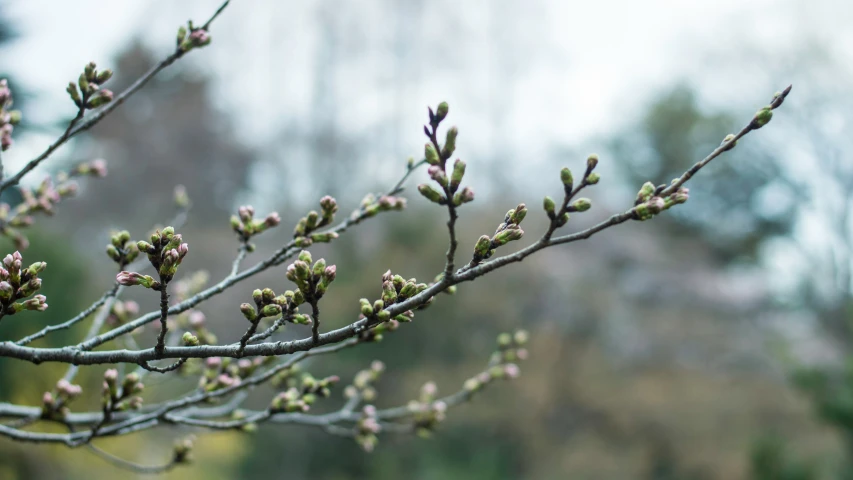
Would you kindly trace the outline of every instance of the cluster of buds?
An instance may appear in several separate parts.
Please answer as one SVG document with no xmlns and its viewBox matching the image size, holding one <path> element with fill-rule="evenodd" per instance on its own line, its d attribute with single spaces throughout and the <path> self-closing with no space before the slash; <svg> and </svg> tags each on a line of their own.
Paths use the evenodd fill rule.
<svg viewBox="0 0 853 480">
<path fill-rule="evenodd" d="M 67 172 L 60 172 L 57 176 L 57 181 L 62 183 L 73 177 L 80 177 L 89 176 L 99 178 L 105 177 L 108 173 L 106 160 L 102 159 L 97 159 L 90 162 L 83 162 L 75 166 Z"/>
<path fill-rule="evenodd" d="M 302 248 L 306 248 L 314 243 L 327 243 L 339 237 L 336 232 L 317 232 L 318 229 L 330 225 L 334 219 L 334 215 L 338 210 L 338 206 L 336 200 L 332 197 L 327 195 L 321 198 L 320 203 L 320 212 L 312 210 L 298 221 L 293 235 L 297 245 Z"/>
<path fill-rule="evenodd" d="M 122 325 L 133 319 L 140 312 L 140 307 L 137 302 L 130 300 L 125 301 L 115 300 L 112 305 L 110 312 L 106 319 L 106 323 L 111 326 L 115 326 Z"/>
<path fill-rule="evenodd" d="M 112 77 L 113 72 L 108 69 L 99 72 L 97 71 L 95 62 L 89 62 L 84 68 L 84 70 L 79 77 L 77 82 L 69 82 L 67 89 L 66 89 L 71 99 L 80 110 L 81 114 L 86 109 L 94 109 L 107 104 L 113 100 L 114 93 L 107 89 L 100 88 Z"/>
<path fill-rule="evenodd" d="M 156 281 L 153 277 L 135 272 L 121 271 L 116 278 L 121 285 L 130 286 L 139 285 L 156 290 L 161 290 L 171 281 L 183 259 L 188 252 L 188 244 L 182 242 L 182 236 L 174 231 L 174 227 L 165 227 L 162 231 L 158 230 L 150 236 L 151 243 L 143 241 L 137 242 L 137 248 L 148 256 L 149 261 L 159 274 L 160 281 Z"/>
<path fill-rule="evenodd" d="M 353 217 L 371 218 L 381 212 L 390 211 L 401 211 L 405 209 L 407 202 L 405 198 L 396 196 L 384 195 L 377 196 L 372 193 L 368 193 L 362 200 L 360 206 L 360 211 L 354 212 Z"/>
<path fill-rule="evenodd" d="M 437 387 L 435 383 L 430 381 L 422 386 L 419 399 L 410 401 L 407 406 L 413 417 L 413 423 L 416 433 L 423 438 L 428 438 L 437 425 L 445 419 L 447 408 L 447 404 L 440 400 L 436 401 Z"/>
<path fill-rule="evenodd" d="M 297 294 L 301 294 L 302 301 L 297 301 L 297 305 L 306 300 L 319 300 L 325 294 L 329 287 L 336 277 L 336 265 L 326 265 L 325 260 L 321 258 L 312 264 L 312 255 L 306 250 L 302 250 L 298 256 L 297 260 L 286 269 L 286 278 L 297 285 L 298 290 L 293 293 L 293 298 L 298 300 Z"/>
<path fill-rule="evenodd" d="M 378 413 L 376 409 L 373 405 L 365 405 L 362 410 L 362 414 L 355 426 L 355 440 L 365 452 L 372 452 L 378 443 L 378 439 L 377 435 L 381 430 L 381 426 L 378 421 Z"/>
<path fill-rule="evenodd" d="M 270 405 L 270 409 L 272 413 L 289 412 L 307 412 L 312 404 L 321 398 L 328 398 L 331 394 L 331 387 L 340 380 L 338 376 L 331 376 L 321 379 L 317 379 L 308 373 L 304 373 L 297 379 L 294 375 L 290 375 L 286 381 L 287 389 L 274 397 Z"/>
<path fill-rule="evenodd" d="M 107 255 L 115 262 L 119 265 L 119 269 L 124 269 L 125 266 L 131 262 L 138 256 L 139 252 L 137 244 L 130 241 L 130 235 L 128 231 L 124 230 L 111 235 L 110 244 L 107 245 L 106 250 Z"/>
<path fill-rule="evenodd" d="M 689 188 L 681 186 L 673 193 L 665 197 L 659 196 L 665 189 L 666 185 L 661 185 L 656 187 L 650 182 L 646 182 L 638 192 L 632 212 L 634 220 L 644 221 L 652 218 L 656 215 L 676 205 L 684 203 L 689 199 Z M 679 179 L 674 179 L 674 183 Z"/>
<path fill-rule="evenodd" d="M 104 412 L 113 412 L 129 410 L 135 410 L 141 407 L 143 400 L 138 394 L 144 390 L 144 385 L 140 380 L 139 374 L 131 373 L 125 376 L 120 385 L 118 381 L 118 371 L 115 369 L 108 369 L 104 374 L 104 379 L 102 387 L 102 407 Z"/>
<path fill-rule="evenodd" d="M 176 39 L 176 44 L 179 51 L 185 53 L 195 48 L 199 48 L 208 45 L 211 41 L 210 33 L 204 28 L 195 28 L 190 20 L 187 25 L 179 27 Z"/>
<path fill-rule="evenodd" d="M 9 110 L 13 104 L 12 92 L 6 79 L 0 79 L 0 151 L 5 151 L 11 146 L 13 142 L 11 137 L 14 126 L 20 122 L 22 117 L 21 112 L 17 110 Z"/>
<path fill-rule="evenodd" d="M 481 236 L 477 241 L 475 245 L 471 265 L 476 265 L 492 256 L 497 248 L 513 241 L 521 239 L 524 233 L 520 226 L 520 224 L 526 216 L 528 210 L 525 204 L 521 203 L 516 208 L 511 209 L 507 212 L 503 221 L 497 228 L 494 235 L 490 237 L 486 235 Z"/>
<path fill-rule="evenodd" d="M 360 298 L 360 318 L 376 318 L 382 324 L 371 330 L 363 332 L 362 339 L 369 341 L 381 341 L 383 332 L 396 330 L 400 323 L 412 322 L 415 313 L 410 310 L 403 312 L 392 317 L 387 308 L 396 303 L 404 301 L 420 293 L 430 287 L 425 283 L 417 283 L 417 279 L 413 278 L 406 280 L 402 276 L 394 274 L 389 269 L 382 277 L 382 296 L 372 302 L 366 298 Z M 416 308 L 421 309 L 427 308 L 433 301 L 432 296 Z"/>
<path fill-rule="evenodd" d="M 517 362 L 527 359 L 528 353 L 525 347 L 529 337 L 527 332 L 523 330 L 518 330 L 514 334 L 502 333 L 497 337 L 497 349 L 491 356 L 488 369 L 465 381 L 464 390 L 470 394 L 477 392 L 495 379 L 513 379 L 519 376 L 520 372 Z"/>
<path fill-rule="evenodd" d="M 204 363 L 204 370 L 199 381 L 199 387 L 208 392 L 214 391 L 241 384 L 242 380 L 252 375 L 255 371 L 266 363 L 274 360 L 274 357 L 258 357 L 254 359 L 243 358 L 238 360 L 229 358 L 213 357 L 208 357 Z"/>
<path fill-rule="evenodd" d="M 592 154 L 587 157 L 586 168 L 582 181 L 578 188 L 574 190 L 574 178 L 571 170 L 567 167 L 562 168 L 560 174 L 561 183 L 563 184 L 565 198 L 559 210 L 555 201 L 550 196 L 546 196 L 543 200 L 543 208 L 554 227 L 561 227 L 566 224 L 570 217 L 569 213 L 578 212 L 584 212 L 590 209 L 592 205 L 590 200 L 586 198 L 580 198 L 571 203 L 568 201 L 582 188 L 599 183 L 600 179 L 600 175 L 594 171 L 599 162 L 598 155 Z"/>
<path fill-rule="evenodd" d="M 305 302 L 305 297 L 301 291 L 294 292 L 288 291 L 281 295 L 276 295 L 274 291 L 270 288 L 255 289 L 252 294 L 255 305 L 248 303 L 244 303 L 240 305 L 240 311 L 247 320 L 254 325 L 256 325 L 265 319 L 270 319 L 274 320 L 284 315 L 286 319 L 294 323 L 305 324 L 310 324 L 311 320 L 309 316 L 298 313 L 298 306 Z"/>
<path fill-rule="evenodd" d="M 238 215 L 231 216 L 230 223 L 232 228 L 240 238 L 241 242 L 253 249 L 248 242 L 250 238 L 263 232 L 280 224 L 281 218 L 277 212 L 273 212 L 269 214 L 264 218 L 259 220 L 254 219 L 255 209 L 251 206 L 242 206 L 238 208 Z"/>
<path fill-rule="evenodd" d="M 188 463 L 192 461 L 191 454 L 194 446 L 195 436 L 191 435 L 175 441 L 173 448 L 173 463 L 178 464 Z"/>
<path fill-rule="evenodd" d="M 474 200 L 474 191 L 469 187 L 459 188 L 465 173 L 466 166 L 465 162 L 459 159 L 455 160 L 452 170 L 448 177 L 447 162 L 455 151 L 458 129 L 454 126 L 448 129 L 445 136 L 445 142 L 443 146 L 439 145 L 436 137 L 438 126 L 447 115 L 449 108 L 447 102 L 441 102 L 435 112 L 429 107 L 430 125 L 424 127 L 425 135 L 431 140 L 424 146 L 424 153 L 425 161 L 429 164 L 428 173 L 431 179 L 439 185 L 439 191 L 428 184 L 418 184 L 418 190 L 427 200 L 440 205 L 444 205 L 450 202 L 457 207 Z"/>
<path fill-rule="evenodd" d="M 67 406 L 70 402 L 82 394 L 82 387 L 71 383 L 64 379 L 60 379 L 56 385 L 56 393 L 44 392 L 42 400 L 42 417 L 46 419 L 62 419 L 68 414 L 69 410 Z"/>
<path fill-rule="evenodd" d="M 43 280 L 37 276 L 46 268 L 46 262 L 37 262 L 24 269 L 22 262 L 22 255 L 17 251 L 12 254 L 6 255 L 3 260 L 3 267 L 0 267 L 0 304 L 3 314 L 10 315 L 26 310 L 43 311 L 48 308 L 45 295 L 35 294 L 41 287 Z"/>
<path fill-rule="evenodd" d="M 384 363 L 378 360 L 374 360 L 368 369 L 361 370 L 354 375 L 353 383 L 344 388 L 344 394 L 345 398 L 350 399 L 358 398 L 360 401 L 371 402 L 376 399 L 377 393 L 374 385 L 380 378 L 385 369 Z"/>
</svg>

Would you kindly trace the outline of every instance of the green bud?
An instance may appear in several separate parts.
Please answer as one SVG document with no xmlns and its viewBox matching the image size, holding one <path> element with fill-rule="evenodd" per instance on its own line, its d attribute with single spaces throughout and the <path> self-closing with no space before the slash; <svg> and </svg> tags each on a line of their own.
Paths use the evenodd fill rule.
<svg viewBox="0 0 853 480">
<path fill-rule="evenodd" d="M 242 228 L 242 223 L 239 218 L 235 215 L 232 215 L 230 219 L 230 224 L 232 229 L 238 232 L 241 232 Z"/>
<path fill-rule="evenodd" d="M 497 340 L 498 346 L 504 348 L 510 346 L 512 342 L 512 336 L 508 333 L 501 333 L 497 338 Z"/>
<path fill-rule="evenodd" d="M 256 304 L 259 304 L 263 302 L 263 293 L 261 289 L 254 289 L 252 293 L 252 297 Z"/>
<path fill-rule="evenodd" d="M 390 313 L 386 310 L 381 310 L 377 315 L 378 320 L 382 322 L 386 322 L 390 320 Z"/>
<path fill-rule="evenodd" d="M 586 183 L 589 185 L 594 185 L 598 183 L 600 179 L 600 175 L 598 173 L 592 172 L 586 179 Z"/>
<path fill-rule="evenodd" d="M 489 236 L 483 235 L 478 240 L 475 245 L 475 254 L 477 257 L 484 258 L 488 256 L 488 253 L 491 247 L 491 239 Z"/>
<path fill-rule="evenodd" d="M 262 293 L 262 299 L 263 303 L 270 303 L 274 300 L 275 296 L 275 295 L 274 291 L 270 288 L 264 288 L 261 293 Z"/>
<path fill-rule="evenodd" d="M 398 297 L 401 300 L 409 298 L 413 296 L 417 293 L 417 288 L 415 283 L 410 281 L 411 282 L 406 282 L 399 292 Z"/>
<path fill-rule="evenodd" d="M 594 154 L 592 154 L 588 157 L 587 162 L 587 167 L 589 171 L 591 171 L 596 168 L 597 165 L 599 160 L 598 155 Z"/>
<path fill-rule="evenodd" d="M 107 247 L 106 252 L 107 254 L 112 260 L 117 262 L 121 260 L 121 256 L 117 248 L 112 244 L 108 244 Z"/>
<path fill-rule="evenodd" d="M 188 346 L 199 346 L 199 339 L 194 335 L 190 332 L 185 332 L 182 337 L 182 341 L 183 345 Z"/>
<path fill-rule="evenodd" d="M 435 113 L 435 117 L 438 122 L 442 121 L 447 115 L 449 111 L 449 107 L 447 102 L 441 102 L 438 106 Z"/>
<path fill-rule="evenodd" d="M 373 315 L 374 311 L 368 299 L 362 298 L 360 301 L 360 311 L 365 317 L 369 317 Z"/>
<path fill-rule="evenodd" d="M 522 203 L 523 204 L 519 204 L 513 212 L 513 215 L 510 216 L 510 223 L 515 223 L 513 224 L 519 225 L 523 220 L 526 217 L 527 211 L 526 205 Z"/>
<path fill-rule="evenodd" d="M 435 203 L 440 204 L 444 204 L 446 200 L 444 196 L 439 192 L 427 184 L 419 184 L 418 187 L 418 191 L 427 199 Z"/>
<path fill-rule="evenodd" d="M 563 213 L 557 220 L 557 227 L 561 227 L 566 224 L 570 217 L 569 213 Z"/>
<path fill-rule="evenodd" d="M 306 250 L 302 250 L 299 254 L 298 256 L 298 260 L 300 260 L 305 263 L 309 264 L 313 263 L 312 258 L 310 252 Z"/>
<path fill-rule="evenodd" d="M 573 177 L 571 171 L 568 167 L 564 167 L 560 173 L 560 177 L 563 184 L 571 190 L 573 183 Z"/>
<path fill-rule="evenodd" d="M 313 268 L 313 272 L 312 272 L 315 277 L 322 277 L 326 267 L 326 262 L 325 260 L 321 258 L 314 264 Z"/>
<path fill-rule="evenodd" d="M 442 149 L 442 158 L 447 159 L 452 155 L 455 150 L 456 144 L 456 139 L 458 134 L 458 130 L 455 125 L 448 130 L 446 134 L 445 143 Z"/>
<path fill-rule="evenodd" d="M 301 290 L 296 290 L 293 295 L 293 303 L 298 306 L 299 305 L 303 304 L 306 300 L 304 294 Z"/>
<path fill-rule="evenodd" d="M 22 119 L 22 112 L 19 110 L 12 110 L 8 112 L 7 112 L 9 116 L 9 123 L 13 125 L 18 125 Z"/>
<path fill-rule="evenodd" d="M 426 161 L 431 165 L 438 165 L 440 162 L 439 158 L 438 153 L 432 143 L 426 143 L 424 152 Z"/>
<path fill-rule="evenodd" d="M 395 287 L 391 281 L 384 281 L 382 287 L 383 287 L 382 300 L 385 306 L 393 304 L 397 299 L 397 293 Z"/>
<path fill-rule="evenodd" d="M 589 210 L 591 207 L 591 201 L 586 198 L 581 198 L 571 203 L 571 208 L 573 211 L 582 212 Z"/>
<path fill-rule="evenodd" d="M 322 243 L 327 243 L 339 237 L 339 234 L 335 232 L 328 232 L 324 233 L 316 233 L 311 235 L 310 237 L 313 242 Z"/>
<path fill-rule="evenodd" d="M 257 314 L 253 306 L 247 303 L 240 304 L 240 311 L 249 322 L 254 322 L 257 317 Z"/>
<path fill-rule="evenodd" d="M 66 90 L 72 100 L 78 107 L 82 106 L 82 100 L 76 85 L 74 82 L 69 82 Z"/>
<path fill-rule="evenodd" d="M 771 119 L 773 114 L 772 109 L 769 105 L 759 110 L 755 115 L 752 123 L 754 128 L 757 129 L 762 127 L 768 123 Z"/>
<path fill-rule="evenodd" d="M 377 299 L 373 304 L 373 308 L 374 312 L 378 312 L 384 309 L 384 301 L 381 299 Z"/>
<path fill-rule="evenodd" d="M 81 73 L 78 80 L 78 84 L 81 92 L 87 92 L 89 88 L 89 82 L 86 77 L 86 73 Z"/>
<path fill-rule="evenodd" d="M 550 196 L 545 196 L 543 202 L 543 207 L 547 214 L 549 218 L 553 219 L 556 215 L 555 208 L 556 210 L 556 205 L 554 201 Z"/>
<path fill-rule="evenodd" d="M 524 231 L 520 228 L 508 228 L 496 234 L 492 240 L 493 244 L 496 246 L 501 246 L 506 244 L 511 241 L 517 240 L 522 238 Z"/>
<path fill-rule="evenodd" d="M 43 271 L 46 267 L 46 262 L 36 262 L 32 264 L 27 269 L 30 275 L 34 277 L 36 276 Z"/>
<path fill-rule="evenodd" d="M 528 332 L 524 330 L 519 330 L 514 333 L 513 339 L 516 344 L 520 346 L 526 344 L 529 338 Z"/>
<path fill-rule="evenodd" d="M 177 33 L 177 36 L 176 41 L 177 39 L 176 45 L 180 46 L 184 41 L 186 38 L 187 31 L 186 27 L 182 26 L 180 26 Z"/>
<path fill-rule="evenodd" d="M 463 178 L 465 172 L 466 166 L 465 162 L 459 159 L 457 159 L 454 163 L 450 184 L 451 190 L 455 192 L 458 188 Z"/>
<path fill-rule="evenodd" d="M 313 322 L 311 318 L 308 315 L 304 314 L 297 314 L 293 316 L 293 323 L 297 324 L 308 325 L 312 324 Z"/>
<path fill-rule="evenodd" d="M 647 201 L 654 193 L 656 189 L 655 185 L 650 182 L 645 182 L 642 186 L 638 193 L 636 201 L 637 203 L 641 203 Z"/>
<path fill-rule="evenodd" d="M 725 145 L 729 142 L 732 142 L 724 148 L 724 152 L 730 150 L 735 147 L 737 143 L 736 141 L 732 141 L 735 137 L 735 135 L 730 133 L 730 134 L 726 135 L 724 139 L 723 140 L 721 145 Z"/>
<path fill-rule="evenodd" d="M 275 304 L 270 304 L 264 306 L 261 312 L 261 316 L 266 317 L 274 317 L 280 315 L 282 312 L 282 306 Z"/>
<path fill-rule="evenodd" d="M 98 84 L 102 84 L 109 80 L 112 77 L 113 73 L 109 68 L 98 73 L 96 77 L 96 83 Z"/>
</svg>

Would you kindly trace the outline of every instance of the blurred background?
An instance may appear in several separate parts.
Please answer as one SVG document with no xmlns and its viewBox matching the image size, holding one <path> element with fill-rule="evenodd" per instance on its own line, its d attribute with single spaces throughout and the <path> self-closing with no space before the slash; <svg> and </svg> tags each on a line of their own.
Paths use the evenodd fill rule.
<svg viewBox="0 0 853 480">
<path fill-rule="evenodd" d="M 0 323 L 0 339 L 16 338 L 72 315 L 110 287 L 114 268 L 103 252 L 111 231 L 127 228 L 136 239 L 172 218 L 171 191 L 185 184 L 194 206 L 182 233 L 192 248 L 186 271 L 207 270 L 214 281 L 227 274 L 237 243 L 227 219 L 242 203 L 283 214 L 283 226 L 261 237 L 255 262 L 289 239 L 292 224 L 328 193 L 349 213 L 367 191 L 385 191 L 404 171 L 407 157 L 422 155 L 426 106 L 449 101 L 448 124 L 460 127 L 457 155 L 465 160 L 477 200 L 461 210 L 461 257 L 520 201 L 532 207 L 524 228 L 533 239 L 545 228 L 541 197 L 560 194 L 559 168 L 581 169 L 587 153 L 599 153 L 602 182 L 588 192 L 595 207 L 564 227 L 574 232 L 629 207 L 642 182 L 666 183 L 716 147 L 727 133 L 738 131 L 775 92 L 793 82 L 792 94 L 767 127 L 748 136 L 691 182 L 690 202 L 649 222 L 624 224 L 581 243 L 549 250 L 460 288 L 382 342 L 307 363 L 316 375 L 340 374 L 345 380 L 377 358 L 388 365 L 376 403 L 380 408 L 405 404 L 428 379 L 449 394 L 486 362 L 498 333 L 524 327 L 531 332 L 530 355 L 518 380 L 498 384 L 448 415 L 432 439 L 385 435 L 374 453 L 365 455 L 355 443 L 303 427 L 262 426 L 257 433 L 200 433 L 194 467 L 175 470 L 166 478 L 491 479 L 782 479 L 853 478 L 853 386 L 851 269 L 853 265 L 853 3 L 843 0 L 675 0 L 572 2 L 555 0 L 235 1 L 211 28 L 213 43 L 172 65 L 105 121 L 67 145 L 27 179 L 33 184 L 74 162 L 105 158 L 110 176 L 82 184 L 81 195 L 62 204 L 56 217 L 39 219 L 24 258 L 48 261 L 44 288 L 51 312 Z M 220 4 L 213 0 L 126 0 L 121 2 L 0 0 L 0 78 L 8 77 L 25 119 L 3 161 L 12 172 L 43 150 L 76 112 L 63 89 L 91 59 L 117 72 L 109 87 L 117 92 L 173 50 L 176 29 L 190 18 L 202 24 Z M 313 254 L 338 265 L 339 277 L 325 301 L 325 329 L 352 322 L 359 298 L 378 294 L 381 274 L 389 268 L 406 277 L 431 278 L 443 265 L 446 238 L 443 211 L 410 192 L 428 177 L 423 170 L 408 182 L 409 209 L 370 220 Z M 136 478 L 84 450 L 0 441 L 0 480 Z M 244 327 L 236 308 L 257 287 L 290 288 L 281 269 L 250 279 L 200 307 L 219 339 L 237 338 Z M 0 359 L 0 400 L 34 405 L 65 370 Z M 160 463 L 170 455 L 172 440 L 193 430 L 167 428 L 99 444 L 107 450 L 140 463 Z M 166 375 L 146 381 L 146 401 L 186 391 L 187 381 Z M 87 324 L 33 345 L 48 346 L 80 341 Z M 92 368 L 78 378 L 86 391 L 98 391 L 102 370 Z M 267 388 L 258 390 L 248 405 L 262 409 L 273 393 Z M 130 291 L 145 312 L 157 308 L 157 299 Z M 307 329 L 291 326 L 282 338 L 305 337 Z M 153 344 L 155 333 L 137 335 L 142 345 Z"/>
</svg>

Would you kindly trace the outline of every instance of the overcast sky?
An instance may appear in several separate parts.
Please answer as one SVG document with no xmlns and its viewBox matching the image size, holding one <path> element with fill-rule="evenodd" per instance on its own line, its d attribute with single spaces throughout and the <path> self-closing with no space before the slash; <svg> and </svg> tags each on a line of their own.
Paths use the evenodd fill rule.
<svg viewBox="0 0 853 480">
<path fill-rule="evenodd" d="M 347 77 L 335 87 L 345 102 L 340 102 L 338 117 L 343 129 L 366 117 L 386 115 L 390 109 L 402 109 L 400 120 L 412 127 L 405 133 L 418 145 L 424 106 L 449 99 L 470 143 L 481 147 L 493 140 L 487 132 L 494 113 L 494 91 L 503 87 L 495 69 L 512 75 L 512 87 L 507 102 L 513 114 L 505 127 L 520 139 L 541 135 L 574 143 L 593 134 L 606 132 L 613 119 L 641 104 L 651 92 L 684 76 L 702 88 L 701 57 L 735 37 L 745 36 L 757 42 L 784 45 L 798 28 L 827 31 L 851 54 L 851 3 L 843 0 L 804 1 L 758 0 L 615 0 L 591 2 L 478 0 L 463 2 L 418 2 L 406 1 L 318 2 L 267 0 L 235 0 L 214 26 L 212 47 L 195 53 L 185 62 L 214 75 L 223 105 L 243 112 L 239 127 L 248 142 L 262 141 L 275 134 L 283 122 L 305 115 L 312 106 L 310 94 L 315 74 L 318 12 L 326 11 L 346 35 L 355 36 L 352 69 L 345 66 L 336 73 Z M 219 4 L 219 0 L 123 0 L 119 2 L 36 0 L 7 0 L 3 2 L 23 38 L 3 54 L 5 66 L 42 97 L 27 114 L 33 119 L 46 123 L 72 111 L 63 88 L 91 58 L 105 66 L 131 37 L 138 36 L 164 56 L 172 45 L 176 27 L 189 18 L 204 21 Z M 443 28 L 443 22 L 452 33 L 429 37 L 447 52 L 450 67 L 440 66 L 410 38 Z M 411 72 L 391 70 L 386 60 L 398 45 L 412 49 L 417 69 Z M 33 154 L 44 139 L 36 139 L 10 151 L 6 158 L 17 163 Z M 408 85 L 395 93 L 393 105 L 381 86 L 388 82 Z M 408 11 L 419 16 L 418 22 L 400 27 L 398 19 Z M 511 38 L 493 42 L 494 30 L 506 30 Z M 765 101 L 764 94 L 750 103 L 748 109 Z M 756 94 L 744 86 L 745 94 Z"/>
</svg>

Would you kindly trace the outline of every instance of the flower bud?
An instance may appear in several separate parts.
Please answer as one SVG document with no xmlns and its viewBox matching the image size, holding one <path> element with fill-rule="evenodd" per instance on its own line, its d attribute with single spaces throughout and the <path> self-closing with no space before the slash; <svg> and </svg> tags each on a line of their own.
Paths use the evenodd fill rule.
<svg viewBox="0 0 853 480">
<path fill-rule="evenodd" d="M 120 285 L 129 286 L 140 285 L 146 288 L 151 288 L 155 286 L 159 286 L 159 282 L 157 282 L 150 276 L 134 272 L 123 271 L 116 275 L 116 280 Z"/>
<path fill-rule="evenodd" d="M 489 236 L 483 235 L 478 240 L 475 245 L 474 251 L 476 256 L 481 258 L 485 258 L 491 248 L 491 240 Z"/>
<path fill-rule="evenodd" d="M 582 212 L 589 210 L 591 207 L 591 201 L 586 198 L 580 198 L 572 203 L 570 207 L 573 211 Z"/>
<path fill-rule="evenodd" d="M 436 165 L 431 165 L 428 170 L 428 173 L 433 180 L 443 187 L 448 187 L 448 178 L 444 170 L 440 166 Z"/>
<path fill-rule="evenodd" d="M 382 300 L 385 306 L 393 304 L 397 299 L 397 293 L 395 287 L 391 281 L 385 281 L 382 286 L 383 291 L 382 296 Z"/>
<path fill-rule="evenodd" d="M 656 188 L 651 182 L 645 182 L 642 186 L 637 195 L 635 203 L 641 203 L 645 202 L 653 195 Z"/>
<path fill-rule="evenodd" d="M 190 332 L 185 332 L 182 337 L 182 341 L 183 345 L 188 346 L 199 346 L 199 339 L 194 335 Z"/>
<path fill-rule="evenodd" d="M 571 171 L 568 167 L 564 167 L 560 173 L 560 177 L 563 184 L 569 189 L 571 189 L 573 184 L 573 177 Z"/>
<path fill-rule="evenodd" d="M 592 172 L 586 179 L 586 184 L 590 185 L 594 185 L 598 183 L 600 179 L 600 175 L 598 173 Z"/>
<path fill-rule="evenodd" d="M 550 196 L 546 196 L 543 200 L 543 207 L 547 214 L 549 218 L 554 219 L 556 215 L 555 209 L 556 205 L 554 201 Z"/>
<path fill-rule="evenodd" d="M 447 159 L 452 155 L 455 150 L 456 144 L 456 139 L 458 135 L 458 130 L 456 126 L 452 126 L 446 133 L 445 143 L 442 149 L 442 158 Z"/>
<path fill-rule="evenodd" d="M 435 114 L 435 119 L 439 122 L 443 120 L 447 115 L 449 111 L 449 107 L 447 102 L 441 102 L 437 107 Z"/>
<path fill-rule="evenodd" d="M 424 153 L 426 161 L 431 165 L 439 165 L 440 162 L 438 153 L 432 143 L 426 143 L 424 149 Z"/>
<path fill-rule="evenodd" d="M 459 192 L 455 194 L 453 198 L 453 202 L 455 206 L 459 206 L 465 203 L 468 203 L 474 200 L 474 192 L 471 188 L 466 186 Z"/>
<path fill-rule="evenodd" d="M 266 317 L 274 317 L 280 315 L 282 312 L 282 306 L 275 304 L 270 304 L 264 306 L 261 312 L 261 316 Z"/>
<path fill-rule="evenodd" d="M 306 250 L 302 250 L 299 254 L 297 258 L 301 261 L 307 263 L 305 264 L 309 264 L 313 263 L 312 258 L 310 252 Z"/>
<path fill-rule="evenodd" d="M 456 191 L 458 188 L 464 176 L 466 167 L 466 163 L 458 158 L 454 163 L 451 177 L 450 184 L 451 191 Z"/>
<path fill-rule="evenodd" d="M 362 298 L 360 301 L 360 308 L 361 314 L 365 316 L 365 317 L 369 317 L 373 315 L 374 311 L 368 299 Z"/>
<path fill-rule="evenodd" d="M 244 303 L 240 305 L 240 310 L 244 317 L 251 322 L 254 322 L 257 317 L 257 315 L 254 307 L 248 303 Z"/>
<path fill-rule="evenodd" d="M 492 240 L 492 243 L 496 246 L 501 246 L 506 244 L 511 241 L 517 240 L 522 238 L 524 231 L 520 228 L 508 228 L 496 234 Z"/>
<path fill-rule="evenodd" d="M 112 77 L 113 73 L 109 68 L 98 73 L 96 77 L 95 82 L 98 84 L 102 84 L 109 80 Z"/>
<path fill-rule="evenodd" d="M 591 171 L 596 168 L 597 165 L 599 160 L 598 155 L 594 154 L 592 154 L 588 157 L 587 162 L 587 168 L 590 172 Z"/>
<path fill-rule="evenodd" d="M 756 129 L 760 128 L 767 124 L 771 119 L 773 114 L 772 109 L 769 105 L 759 110 L 755 115 L 753 119 L 752 124 L 753 128 Z"/>
<path fill-rule="evenodd" d="M 519 225 L 525 217 L 528 211 L 525 204 L 521 203 L 513 210 L 513 214 L 510 217 L 510 223 L 514 224 Z"/>
<path fill-rule="evenodd" d="M 439 204 L 443 204 L 446 200 L 442 194 L 434 189 L 430 186 L 426 184 L 419 184 L 418 187 L 418 191 L 427 199 L 435 203 Z"/>
</svg>

